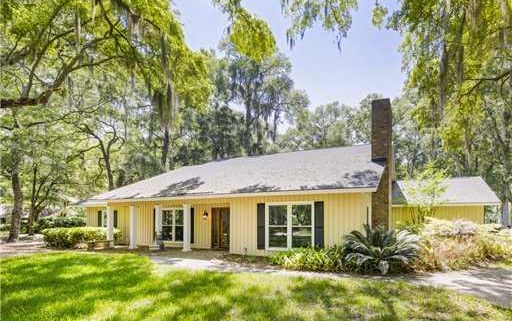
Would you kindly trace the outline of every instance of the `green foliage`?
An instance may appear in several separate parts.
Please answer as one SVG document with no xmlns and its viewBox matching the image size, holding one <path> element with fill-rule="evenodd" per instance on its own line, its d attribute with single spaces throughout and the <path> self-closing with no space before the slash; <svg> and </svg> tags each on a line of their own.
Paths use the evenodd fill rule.
<svg viewBox="0 0 512 321">
<path fill-rule="evenodd" d="M 445 182 L 447 177 L 446 171 L 437 169 L 434 163 L 428 163 L 422 171 L 417 172 L 414 178 L 405 180 L 405 192 L 407 200 L 402 200 L 415 209 L 412 222 L 407 222 L 408 224 L 421 226 L 427 216 L 434 216 L 436 207 L 441 203 L 441 198 L 447 187 Z"/>
<path fill-rule="evenodd" d="M 372 11 L 372 23 L 373 25 L 379 27 L 377 28 L 381 28 L 384 22 L 384 19 L 388 13 L 388 9 L 387 8 L 383 6 L 377 1 Z"/>
<path fill-rule="evenodd" d="M 374 319 L 403 321 L 407 320 L 468 321 L 508 321 L 512 315 L 509 310 L 498 308 L 487 301 L 440 288 L 415 285 L 401 280 L 367 280 L 359 278 L 344 278 L 340 279 L 291 277 L 272 273 L 221 273 L 209 271 L 192 271 L 168 269 L 163 265 L 154 265 L 148 257 L 131 254 L 76 253 L 67 252 L 15 257 L 1 260 L 2 293 L 1 300 L 3 320 L 41 321 L 58 320 L 98 320 L 107 319 L 133 321 L 150 319 L 161 320 L 269 320 L 282 321 L 289 320 L 320 321 L 349 320 L 366 320 L 370 315 Z"/>
<path fill-rule="evenodd" d="M 396 272 L 408 267 L 413 259 L 418 256 L 418 236 L 405 231 L 396 232 L 393 230 L 386 231 L 381 227 L 373 229 L 366 225 L 364 227 L 364 234 L 358 231 L 353 231 L 345 237 L 345 241 L 343 247 L 343 257 L 344 263 L 347 269 L 362 273 L 368 273 L 379 272 L 384 275 L 390 272 Z"/>
<path fill-rule="evenodd" d="M 408 75 L 406 92 L 415 96 L 415 117 L 422 133 L 423 148 L 429 160 L 442 160 L 442 166 L 454 175 L 482 175 L 503 200 L 512 200 L 512 161 L 510 150 L 512 143 L 512 105 L 509 100 L 512 95 L 511 71 L 512 34 L 510 27 L 512 23 L 512 3 L 506 0 L 494 1 L 463 1 L 449 2 L 437 0 L 427 2 L 401 1 L 400 7 L 391 14 L 388 26 L 404 34 L 401 49 L 403 53 L 403 64 Z"/>
<path fill-rule="evenodd" d="M 106 228 L 94 227 L 59 227 L 57 228 L 49 228 L 42 231 L 45 243 L 50 247 L 61 248 L 71 248 L 80 242 L 95 241 L 105 241 L 107 236 Z M 114 228 L 114 242 L 117 243 L 121 237 L 121 232 Z"/>
<path fill-rule="evenodd" d="M 360 102 L 358 106 L 349 106 L 336 102 L 318 106 L 312 111 L 304 105 L 298 105 L 291 109 L 291 122 L 294 126 L 289 128 L 284 134 L 279 137 L 278 145 L 281 149 L 288 150 L 334 147 L 361 144 L 368 144 L 370 140 L 370 120 L 371 100 L 383 97 L 378 94 L 369 94 Z"/>
<path fill-rule="evenodd" d="M 272 56 L 276 51 L 276 44 L 273 36 L 267 23 L 251 14 L 240 7 L 236 14 L 235 19 L 229 38 L 238 52 L 260 63 L 265 58 Z"/>
<path fill-rule="evenodd" d="M 332 246 L 334 247 L 322 248 L 303 248 L 293 249 L 276 253 L 272 255 L 271 260 L 273 264 L 282 266 L 288 269 L 298 270 L 313 271 L 336 272 L 342 271 L 342 248 L 338 246 Z"/>
<path fill-rule="evenodd" d="M 86 219 L 84 216 L 80 216 L 72 215 L 74 216 L 69 216 L 59 217 L 61 216 L 43 218 L 38 221 L 34 229 L 35 232 L 41 231 L 45 229 L 51 228 L 68 227 L 78 227 L 86 225 Z"/>
<path fill-rule="evenodd" d="M 312 1 L 306 0 L 281 0 L 283 14 L 291 20 L 291 25 L 287 31 L 287 37 L 289 45 L 294 46 L 296 39 L 302 39 L 308 29 L 312 28 L 316 23 L 320 23 L 325 30 L 336 33 L 338 47 L 340 48 L 342 39 L 347 35 L 352 23 L 352 19 L 351 12 L 357 9 L 357 0 L 337 0 L 333 1 L 327 0 Z"/>
<path fill-rule="evenodd" d="M 419 255 L 412 267 L 417 271 L 427 271 L 450 270 L 466 269 L 477 265 L 508 260 L 512 259 L 512 234 L 510 229 L 501 229 L 496 225 L 480 225 L 470 222 L 461 220 L 451 221 L 429 218 L 425 226 L 420 235 L 420 246 Z"/>
</svg>

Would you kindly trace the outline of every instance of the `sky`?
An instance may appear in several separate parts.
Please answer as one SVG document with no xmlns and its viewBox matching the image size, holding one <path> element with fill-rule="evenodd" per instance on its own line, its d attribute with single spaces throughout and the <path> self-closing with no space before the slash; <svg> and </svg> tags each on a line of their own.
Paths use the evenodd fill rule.
<svg viewBox="0 0 512 321">
<path fill-rule="evenodd" d="M 306 32 L 304 39 L 297 41 L 294 47 L 290 49 L 286 41 L 286 29 L 290 23 L 281 15 L 280 0 L 243 0 L 244 7 L 268 23 L 276 39 L 279 50 L 289 57 L 292 64 L 292 76 L 296 89 L 304 90 L 308 94 L 312 107 L 335 101 L 356 106 L 368 93 L 378 93 L 386 97 L 393 98 L 400 95 L 405 76 L 401 71 L 401 56 L 399 52 L 400 36 L 397 32 L 376 28 L 371 23 L 371 12 L 374 1 L 361 0 L 357 11 L 353 13 L 353 23 L 347 37 L 342 40 L 341 51 L 337 47 L 335 34 L 323 30 L 319 25 Z M 225 30 L 228 23 L 227 17 L 217 8 L 213 7 L 210 0 L 174 0 L 175 8 L 179 11 L 187 42 L 192 49 L 211 48 L 216 49 L 219 42 L 225 35 Z"/>
</svg>

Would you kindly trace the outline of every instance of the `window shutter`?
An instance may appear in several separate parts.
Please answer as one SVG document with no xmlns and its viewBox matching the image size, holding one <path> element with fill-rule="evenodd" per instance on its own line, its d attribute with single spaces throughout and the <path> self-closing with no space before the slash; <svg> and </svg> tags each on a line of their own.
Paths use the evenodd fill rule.
<svg viewBox="0 0 512 321">
<path fill-rule="evenodd" d="M 102 212 L 100 209 L 97 213 L 97 223 L 98 227 L 102 227 Z"/>
<path fill-rule="evenodd" d="M 153 241 L 156 241 L 156 231 L 155 233 L 156 229 L 155 227 L 156 225 L 156 210 L 157 209 L 153 208 Z"/>
<path fill-rule="evenodd" d="M 191 217 L 190 222 L 191 226 L 190 237 L 190 241 L 193 245 L 194 241 L 194 212 L 195 214 L 194 208 L 191 208 L 190 213 Z"/>
<path fill-rule="evenodd" d="M 257 206 L 257 249 L 265 249 L 265 204 L 263 203 L 258 203 Z"/>
<path fill-rule="evenodd" d="M 114 210 L 114 228 L 117 228 L 118 224 L 118 211 L 116 210 Z"/>
<path fill-rule="evenodd" d="M 314 203 L 314 207 L 315 223 L 314 221 L 315 227 L 315 247 L 323 248 L 324 246 L 324 202 L 319 201 Z"/>
</svg>

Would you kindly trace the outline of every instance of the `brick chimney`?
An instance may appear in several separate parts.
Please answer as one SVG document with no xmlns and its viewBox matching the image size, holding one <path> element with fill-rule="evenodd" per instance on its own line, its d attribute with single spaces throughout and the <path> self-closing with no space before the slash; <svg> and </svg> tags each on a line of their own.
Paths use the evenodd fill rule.
<svg viewBox="0 0 512 321">
<path fill-rule="evenodd" d="M 388 99 L 372 100 L 371 129 L 371 156 L 372 162 L 378 163 L 384 165 L 384 170 L 378 187 L 376 192 L 372 193 L 372 220 L 371 218 L 372 227 L 376 227 L 382 225 L 388 228 L 389 224 L 389 216 L 391 212 L 392 198 L 392 179 L 394 175 L 393 149 L 392 146 L 392 114 L 390 100 Z"/>
</svg>

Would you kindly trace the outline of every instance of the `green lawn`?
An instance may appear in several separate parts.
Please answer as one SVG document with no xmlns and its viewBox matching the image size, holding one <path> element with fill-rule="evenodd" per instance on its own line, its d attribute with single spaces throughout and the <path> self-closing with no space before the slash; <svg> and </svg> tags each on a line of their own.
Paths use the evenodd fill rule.
<svg viewBox="0 0 512 321">
<path fill-rule="evenodd" d="M 413 286 L 403 282 L 364 280 L 359 278 L 336 280 L 285 277 L 259 274 L 230 274 L 226 273 L 171 271 L 157 271 L 147 257 L 125 254 L 52 253 L 1 260 L 1 320 L 187 320 L 401 320 L 512 320 L 512 311 L 496 308 L 481 300 L 433 288 Z"/>
</svg>

